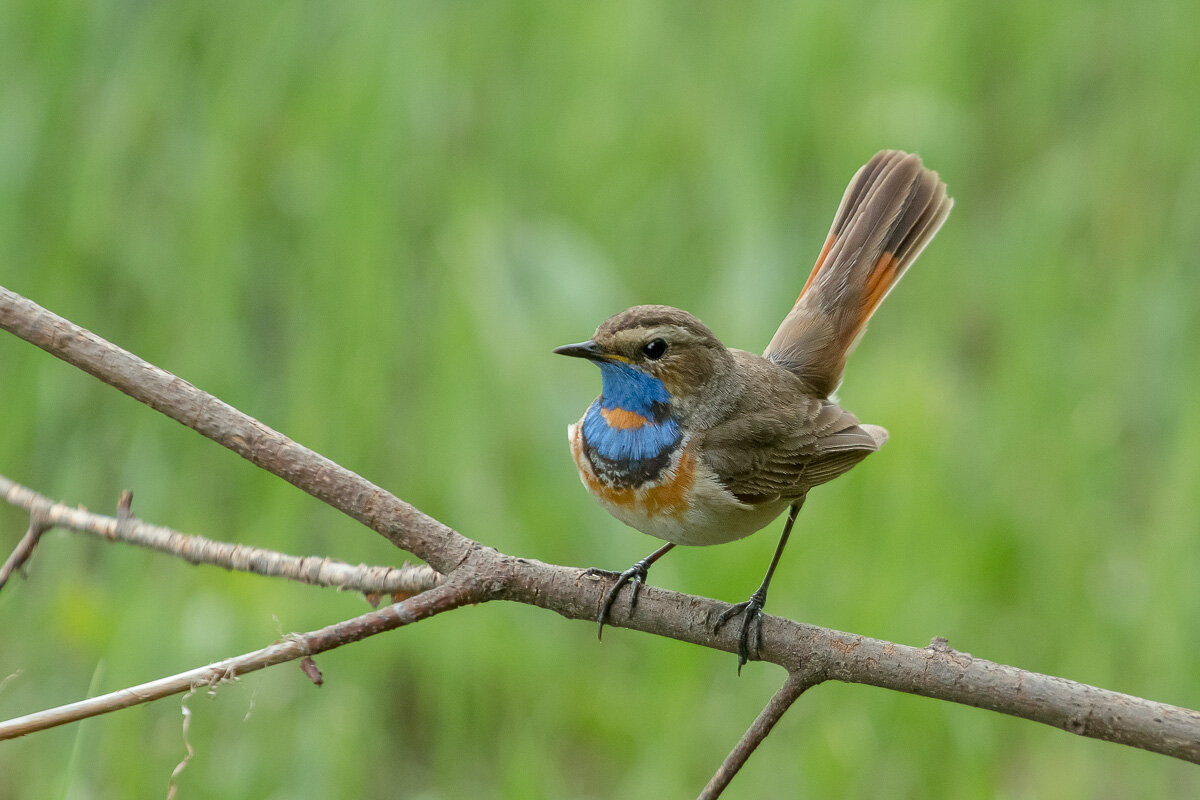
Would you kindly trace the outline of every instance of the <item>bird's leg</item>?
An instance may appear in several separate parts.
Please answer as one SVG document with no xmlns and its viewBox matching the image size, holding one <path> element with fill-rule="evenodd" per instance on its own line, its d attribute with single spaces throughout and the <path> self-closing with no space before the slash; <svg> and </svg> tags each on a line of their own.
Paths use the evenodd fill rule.
<svg viewBox="0 0 1200 800">
<path fill-rule="evenodd" d="M 602 638 L 603 627 L 620 590 L 627 583 L 632 582 L 629 606 L 631 615 L 636 605 L 639 592 L 647 577 L 649 567 L 665 554 L 675 547 L 675 543 L 668 543 L 621 573 L 617 574 L 609 571 L 592 568 L 584 571 L 583 575 L 616 575 L 616 582 L 607 592 L 600 606 L 597 618 L 598 626 L 598 638 Z"/>
<path fill-rule="evenodd" d="M 738 647 L 738 674 L 750 658 L 751 646 L 751 637 L 753 637 L 753 651 L 756 659 L 761 646 L 762 636 L 761 630 L 762 614 L 770 582 L 778 564 L 803 500 L 791 506 L 783 532 L 769 567 L 762 583 L 747 601 L 733 605 L 721 614 L 714 627 L 714 634 L 729 620 L 740 613 L 744 615 L 739 634 Z"/>
</svg>

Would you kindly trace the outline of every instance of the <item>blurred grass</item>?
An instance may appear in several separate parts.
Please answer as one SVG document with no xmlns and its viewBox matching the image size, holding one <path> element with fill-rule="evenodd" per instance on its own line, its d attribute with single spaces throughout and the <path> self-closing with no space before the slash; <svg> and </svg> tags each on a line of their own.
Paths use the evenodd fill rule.
<svg viewBox="0 0 1200 800">
<path fill-rule="evenodd" d="M 771 598 L 774 613 L 916 645 L 936 634 L 977 655 L 1186 706 L 1200 707 L 1197 498 L 1200 481 L 1200 341 L 1198 5 L 1185 2 L 973 5 L 940 1 L 822 5 L 435 3 L 371 4 L 103 3 L 7 1 L 0 20 L 0 282 L 227 400 L 491 546 L 551 562 L 623 568 L 656 544 L 607 517 L 577 485 L 563 433 L 597 392 L 597 375 L 548 353 L 629 304 L 658 301 L 692 309 L 731 345 L 760 350 L 803 281 L 849 175 L 880 147 L 915 149 L 947 180 L 959 204 L 943 232 L 875 321 L 847 372 L 843 403 L 893 433 L 887 449 L 811 497 Z M 322 656 L 323 690 L 288 667 L 190 698 L 196 755 L 179 781 L 189 797 L 674 797 L 696 792 L 781 679 L 761 664 L 737 680 L 732 657 L 614 630 L 600 646 L 591 627 L 525 608 L 493 604 Z M 361 612 L 361 599 L 213 571 L 57 532 L 45 540 L 29 572 L 0 595 L 0 678 L 0 716 L 11 716 L 81 698 L 103 660 L 102 692 L 153 678 Z M 55 497 L 105 510 L 129 487 L 142 518 L 209 536 L 353 561 L 399 562 L 387 543 L 188 431 L 11 337 L 0 337 L 0 471 Z M 803 699 L 734 783 L 729 797 L 1193 797 L 1200 789 L 1195 767 L 974 710 L 860 687 L 825 686 Z M 170 700 L 0 746 L 0 797 L 159 797 L 183 750 L 178 700 Z M 756 586 L 775 541 L 773 533 L 719 549 L 683 551 L 655 568 L 655 583 L 737 601 Z M 0 508 L 0 542 L 16 542 L 23 520 Z"/>
</svg>

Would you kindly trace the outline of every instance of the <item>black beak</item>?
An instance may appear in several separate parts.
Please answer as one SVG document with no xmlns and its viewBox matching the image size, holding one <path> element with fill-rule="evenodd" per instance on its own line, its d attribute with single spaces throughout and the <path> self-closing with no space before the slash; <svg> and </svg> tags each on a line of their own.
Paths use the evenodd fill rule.
<svg viewBox="0 0 1200 800">
<path fill-rule="evenodd" d="M 597 361 L 607 360 L 606 354 L 598 347 L 594 341 L 589 340 L 581 343 L 560 346 L 552 351 L 556 354 L 587 359 Z"/>
</svg>

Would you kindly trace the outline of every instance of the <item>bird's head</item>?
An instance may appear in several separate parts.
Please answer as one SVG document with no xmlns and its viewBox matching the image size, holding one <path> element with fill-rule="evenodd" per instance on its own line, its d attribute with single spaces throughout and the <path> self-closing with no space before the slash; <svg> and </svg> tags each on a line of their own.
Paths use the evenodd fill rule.
<svg viewBox="0 0 1200 800">
<path fill-rule="evenodd" d="M 732 359 L 717 337 L 698 319 L 685 311 L 667 306 L 643 305 L 622 311 L 602 323 L 590 340 L 557 348 L 554 353 L 591 360 L 601 369 L 603 386 L 600 401 L 604 408 L 619 408 L 653 420 L 672 415 L 682 420 L 694 413 L 699 398 L 712 381 L 730 372 Z"/>
</svg>

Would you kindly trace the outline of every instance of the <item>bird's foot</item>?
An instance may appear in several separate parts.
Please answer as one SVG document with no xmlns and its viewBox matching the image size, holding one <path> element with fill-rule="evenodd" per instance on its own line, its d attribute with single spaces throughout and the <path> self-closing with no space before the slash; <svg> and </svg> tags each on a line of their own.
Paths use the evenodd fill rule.
<svg viewBox="0 0 1200 800">
<path fill-rule="evenodd" d="M 628 569 L 620 573 L 594 568 L 590 568 L 584 571 L 583 576 L 595 575 L 616 578 L 615 582 L 605 595 L 602 601 L 597 615 L 598 631 L 598 639 L 602 639 L 604 625 L 610 614 L 611 609 L 622 587 L 628 583 L 632 584 L 629 602 L 629 610 L 631 615 L 636 605 L 639 593 L 647 578 L 649 565 L 646 560 L 638 562 Z"/>
<path fill-rule="evenodd" d="M 743 618 L 738 637 L 738 675 L 741 669 L 752 657 L 757 660 L 762 643 L 762 613 L 766 598 L 765 593 L 760 589 L 752 594 L 748 600 L 731 606 L 723 612 L 716 622 L 713 629 L 714 633 L 718 632 L 724 624 L 737 615 L 742 614 Z"/>
</svg>

